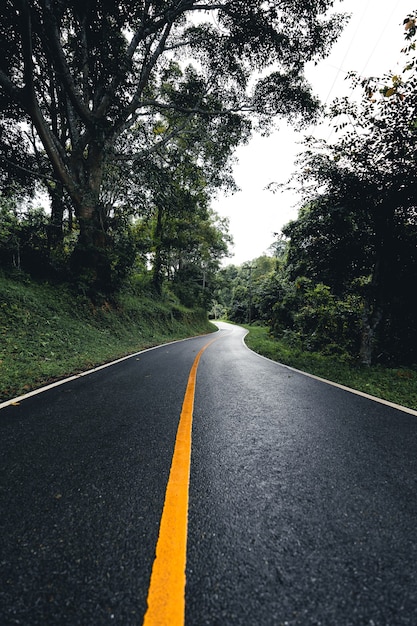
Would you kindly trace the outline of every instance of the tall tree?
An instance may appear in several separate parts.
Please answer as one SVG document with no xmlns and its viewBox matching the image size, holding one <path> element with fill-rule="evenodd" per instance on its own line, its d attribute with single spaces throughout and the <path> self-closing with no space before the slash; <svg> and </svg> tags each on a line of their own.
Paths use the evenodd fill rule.
<svg viewBox="0 0 417 626">
<path fill-rule="evenodd" d="M 107 242 L 106 217 L 101 194 L 106 168 L 114 157 L 117 141 L 139 124 L 148 128 L 153 127 L 161 112 L 177 112 L 181 114 L 162 135 L 154 135 L 152 142 L 144 144 L 142 152 L 149 152 L 169 141 L 172 136 L 186 131 L 188 122 L 199 116 L 221 122 L 231 113 L 257 118 L 263 128 L 270 126 L 270 117 L 277 114 L 290 117 L 311 115 L 317 108 L 317 103 L 303 77 L 302 70 L 306 61 L 323 57 L 339 32 L 342 20 L 338 15 L 326 20 L 324 15 L 332 0 L 288 1 L 200 0 L 122 0 L 116 3 L 107 0 L 4 0 L 0 9 L 0 97 L 32 123 L 40 146 L 49 160 L 53 175 L 71 199 L 80 230 L 74 265 L 92 267 L 95 283 L 104 288 L 109 278 L 105 250 Z M 174 56 L 186 63 L 191 59 L 192 67 L 170 88 L 165 88 L 165 77 Z M 250 81 L 254 71 L 257 75 L 255 82 Z"/>
</svg>

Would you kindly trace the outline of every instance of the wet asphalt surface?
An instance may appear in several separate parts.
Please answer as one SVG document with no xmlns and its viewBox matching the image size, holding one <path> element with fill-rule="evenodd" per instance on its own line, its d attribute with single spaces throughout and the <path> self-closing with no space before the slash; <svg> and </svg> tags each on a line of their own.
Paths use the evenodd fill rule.
<svg viewBox="0 0 417 626">
<path fill-rule="evenodd" d="M 417 418 L 304 376 L 253 354 L 242 345 L 243 329 L 223 325 L 216 342 L 203 353 L 198 370 L 194 415 L 187 558 L 186 625 L 412 626 L 417 624 Z M 164 346 L 0 410 L 0 624 L 50 625 L 141 625 L 146 606 L 146 598 L 175 437 L 189 371 L 198 350 L 214 336 Z"/>
</svg>

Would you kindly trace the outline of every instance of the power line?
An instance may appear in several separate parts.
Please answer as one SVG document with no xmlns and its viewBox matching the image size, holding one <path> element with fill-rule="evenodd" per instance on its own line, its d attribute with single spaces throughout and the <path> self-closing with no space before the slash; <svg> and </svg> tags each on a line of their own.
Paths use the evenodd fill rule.
<svg viewBox="0 0 417 626">
<path fill-rule="evenodd" d="M 381 31 L 380 35 L 375 44 L 360 74 L 362 77 L 368 65 L 384 35 L 391 21 L 393 16 L 400 4 L 401 0 L 397 0 L 397 2 L 391 12 L 387 20 L 385 25 Z"/>
<path fill-rule="evenodd" d="M 367 0 L 367 3 L 363 12 L 362 13 L 352 37 L 341 62 L 336 75 L 331 86 L 325 101 L 325 105 L 328 102 L 337 81 L 341 73 L 349 73 L 344 68 L 344 64 L 351 50 L 357 36 L 359 30 L 370 7 L 371 0 Z M 386 23 L 380 31 L 380 34 L 375 43 L 362 69 L 359 73 L 359 76 L 363 76 L 366 69 L 374 55 L 380 43 L 383 38 L 388 27 L 392 20 L 392 18 L 403 0 L 397 0 L 386 20 Z M 349 98 L 353 91 L 353 87 L 350 92 Z"/>
<path fill-rule="evenodd" d="M 402 0 L 397 0 L 397 1 L 387 18 L 384 27 L 380 30 L 380 34 L 375 43 L 362 69 L 358 75 L 363 78 L 366 69 L 374 55 L 381 41 L 385 35 L 387 29 L 392 20 L 393 16 L 399 7 Z M 347 50 L 344 56 L 341 64 L 342 66 L 335 78 L 325 103 L 326 105 L 336 82 L 341 72 L 347 73 L 343 68 L 344 62 L 351 48 L 355 38 L 370 4 L 370 0 L 368 0 L 367 4 L 358 24 L 354 35 L 353 35 Z M 351 100 L 355 88 L 354 84 L 347 95 L 348 100 Z M 329 141 L 334 132 L 334 128 L 332 128 L 326 140 Z"/>
<path fill-rule="evenodd" d="M 364 10 L 357 24 L 355 32 L 352 36 L 341 63 L 341 66 L 338 71 L 330 88 L 329 92 L 325 101 L 326 105 L 328 101 L 341 72 L 347 73 L 343 68 L 344 63 L 352 47 L 354 41 L 362 24 L 365 15 L 367 11 L 370 4 L 370 0 L 368 0 Z"/>
</svg>

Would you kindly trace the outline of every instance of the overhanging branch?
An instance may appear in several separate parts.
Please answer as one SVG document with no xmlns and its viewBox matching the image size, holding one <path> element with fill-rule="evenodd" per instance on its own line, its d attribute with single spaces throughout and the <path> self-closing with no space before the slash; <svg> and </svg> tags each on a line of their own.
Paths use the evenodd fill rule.
<svg viewBox="0 0 417 626">
<path fill-rule="evenodd" d="M 47 181 L 47 182 L 58 183 L 59 181 L 51 176 L 34 171 L 21 165 L 19 165 L 15 162 L 0 154 L 0 162 L 6 163 L 14 168 L 24 172 L 35 178 L 38 178 Z"/>
</svg>

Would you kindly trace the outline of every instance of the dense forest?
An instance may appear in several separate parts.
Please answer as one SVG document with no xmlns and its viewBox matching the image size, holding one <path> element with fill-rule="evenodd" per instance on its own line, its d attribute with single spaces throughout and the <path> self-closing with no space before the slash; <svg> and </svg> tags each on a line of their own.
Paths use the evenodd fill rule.
<svg viewBox="0 0 417 626">
<path fill-rule="evenodd" d="M 274 245 L 274 255 L 262 257 L 240 267 L 229 267 L 221 270 L 212 315 L 227 314 L 233 321 L 250 323 L 256 320 L 269 324 L 272 334 L 307 350 L 340 355 L 364 364 L 415 364 L 417 360 L 417 330 L 415 309 L 417 277 L 417 89 L 415 50 L 416 18 L 410 15 L 405 21 L 404 72 L 400 75 L 387 75 L 379 79 L 364 79 L 353 75 L 349 78 L 362 90 L 362 99 L 357 102 L 345 97 L 333 103 L 330 114 L 341 137 L 332 143 L 307 138 L 292 182 L 301 192 L 301 206 L 297 219 L 286 225 Z"/>
<path fill-rule="evenodd" d="M 212 211 L 210 202 L 219 189 L 235 190 L 232 172 L 234 150 L 255 132 L 269 132 L 280 117 L 314 123 L 324 113 L 302 73 L 306 62 L 324 58 L 344 26 L 346 15 L 328 12 L 332 0 L 273 2 L 233 0 L 211 2 L 147 0 L 142 2 L 121 1 L 4 0 L 0 12 L 0 264 L 10 277 L 20 274 L 69 286 L 96 303 L 111 302 L 126 283 L 162 298 L 167 292 L 185 306 L 209 308 L 213 317 L 225 316 L 234 321 L 267 323 L 273 335 L 309 350 L 338 355 L 365 364 L 417 363 L 417 332 L 414 309 L 417 268 L 416 149 L 417 127 L 417 90 L 415 57 L 416 15 L 405 18 L 404 72 L 379 78 L 350 77 L 362 91 L 362 100 L 338 99 L 327 112 L 340 134 L 333 143 L 307 138 L 291 184 L 301 192 L 300 214 L 279 233 L 270 254 L 237 267 L 220 268 L 232 242 L 227 222 Z"/>
</svg>

